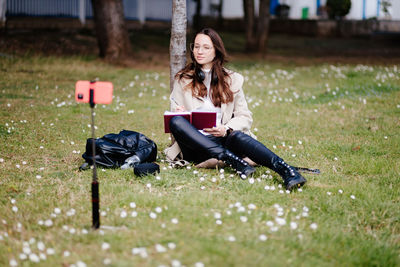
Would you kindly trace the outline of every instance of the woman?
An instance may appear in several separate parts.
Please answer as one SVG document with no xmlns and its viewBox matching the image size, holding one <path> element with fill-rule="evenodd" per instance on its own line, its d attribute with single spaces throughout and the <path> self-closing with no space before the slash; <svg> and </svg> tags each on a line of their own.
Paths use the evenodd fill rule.
<svg viewBox="0 0 400 267">
<path fill-rule="evenodd" d="M 244 77 L 223 67 L 226 62 L 226 52 L 220 36 L 212 29 L 207 28 L 202 30 L 197 34 L 191 47 L 191 55 L 192 63 L 189 64 L 176 75 L 173 90 L 170 97 L 171 103 L 171 111 L 190 111 L 199 108 L 217 112 L 217 126 L 200 131 L 195 128 L 186 120 L 182 117 L 178 116 L 173 117 L 170 122 L 170 130 L 176 142 L 166 150 L 167 157 L 171 160 L 176 160 L 179 153 L 184 160 L 200 163 L 213 158 L 227 163 L 238 172 L 243 180 L 249 177 L 256 170 L 241 157 L 247 157 L 256 163 L 270 168 L 276 172 L 283 178 L 286 189 L 290 190 L 303 185 L 306 181 L 297 171 L 294 167 L 290 166 L 261 143 L 252 137 L 250 130 L 252 123 L 252 114 L 249 110 L 242 88 Z"/>
</svg>

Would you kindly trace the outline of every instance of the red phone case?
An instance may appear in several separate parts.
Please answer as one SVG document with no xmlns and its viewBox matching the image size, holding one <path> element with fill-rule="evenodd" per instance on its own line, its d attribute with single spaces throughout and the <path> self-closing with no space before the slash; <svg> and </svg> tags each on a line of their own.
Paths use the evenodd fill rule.
<svg viewBox="0 0 400 267">
<path fill-rule="evenodd" d="M 89 103 L 90 99 L 90 89 L 94 89 L 94 103 L 97 104 L 108 104 L 112 102 L 113 88 L 113 84 L 110 82 L 104 82 L 100 81 L 92 83 L 89 81 L 79 81 L 76 83 L 75 92 L 75 98 L 77 102 Z"/>
</svg>

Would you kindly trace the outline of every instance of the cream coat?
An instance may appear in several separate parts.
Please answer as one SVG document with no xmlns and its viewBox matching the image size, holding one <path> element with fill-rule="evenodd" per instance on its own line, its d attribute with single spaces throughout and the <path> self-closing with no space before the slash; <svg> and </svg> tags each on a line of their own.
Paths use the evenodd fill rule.
<svg viewBox="0 0 400 267">
<path fill-rule="evenodd" d="M 234 101 L 226 104 L 221 104 L 222 124 L 234 130 L 239 130 L 254 137 L 250 131 L 251 126 L 253 121 L 251 112 L 248 107 L 242 87 L 243 85 L 244 79 L 241 74 L 227 70 L 230 76 L 230 88 L 234 95 Z M 190 89 L 185 89 L 185 86 L 189 84 L 192 80 L 186 79 L 178 80 L 177 78 L 174 83 L 173 90 L 170 97 L 171 101 L 171 111 L 175 111 L 177 106 L 184 106 L 186 110 L 193 110 L 201 107 L 204 103 L 203 99 L 194 97 Z M 173 161 L 179 159 L 180 149 L 177 143 L 175 142 L 165 150 L 166 155 L 168 160 Z"/>
</svg>

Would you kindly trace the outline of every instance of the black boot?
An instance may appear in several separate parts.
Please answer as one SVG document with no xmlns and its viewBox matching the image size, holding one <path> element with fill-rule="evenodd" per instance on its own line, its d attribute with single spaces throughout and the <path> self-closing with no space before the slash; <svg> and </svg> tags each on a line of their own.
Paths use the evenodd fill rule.
<svg viewBox="0 0 400 267">
<path fill-rule="evenodd" d="M 255 169 L 245 161 L 228 150 L 224 150 L 226 152 L 221 155 L 220 155 L 219 159 L 222 160 L 236 170 L 236 171 L 240 176 L 242 179 L 246 179 L 246 178 L 251 176 L 255 171 Z"/>
<path fill-rule="evenodd" d="M 285 186 L 287 190 L 291 190 L 295 188 L 295 187 L 299 187 L 305 184 L 306 179 L 300 175 L 296 169 L 286 163 L 274 153 L 270 150 L 264 145 L 255 139 L 248 135 L 238 131 L 233 131 L 228 137 L 226 143 L 227 148 L 231 150 L 236 154 L 241 155 L 245 155 L 258 164 L 265 166 L 271 169 L 279 174 L 283 178 Z"/>
<path fill-rule="evenodd" d="M 306 183 L 306 179 L 293 167 L 289 165 L 280 158 L 276 156 L 272 161 L 273 167 L 272 169 L 276 172 L 283 178 L 284 182 L 284 184 L 287 190 L 291 190 L 302 186 Z"/>
</svg>

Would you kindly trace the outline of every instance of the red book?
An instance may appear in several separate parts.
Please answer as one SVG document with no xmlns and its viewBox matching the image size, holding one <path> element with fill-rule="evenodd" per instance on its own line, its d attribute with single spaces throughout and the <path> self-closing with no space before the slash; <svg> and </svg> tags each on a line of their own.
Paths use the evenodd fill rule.
<svg viewBox="0 0 400 267">
<path fill-rule="evenodd" d="M 174 112 L 166 111 L 164 114 L 164 127 L 165 133 L 170 133 L 169 124 L 170 121 L 172 117 L 177 116 L 182 116 L 186 119 L 195 127 L 200 130 L 204 129 L 205 128 L 211 128 L 215 126 L 216 126 L 216 120 L 217 116 L 216 112 L 208 111 L 203 111 L 181 112 Z"/>
</svg>

